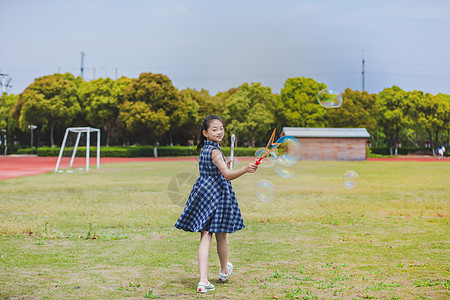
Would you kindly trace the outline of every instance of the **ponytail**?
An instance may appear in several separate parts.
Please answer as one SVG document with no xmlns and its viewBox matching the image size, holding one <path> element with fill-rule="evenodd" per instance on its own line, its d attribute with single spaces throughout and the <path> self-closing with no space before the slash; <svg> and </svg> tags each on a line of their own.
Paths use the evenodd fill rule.
<svg viewBox="0 0 450 300">
<path fill-rule="evenodd" d="M 212 120 L 219 120 L 223 125 L 223 121 L 219 116 L 215 115 L 208 115 L 203 121 L 201 130 L 200 135 L 201 135 L 201 139 L 197 146 L 197 152 L 200 152 L 204 145 L 205 140 L 207 140 L 207 139 L 203 134 L 203 130 L 207 131 Z"/>
<path fill-rule="evenodd" d="M 197 152 L 200 152 L 204 145 L 204 143 L 206 139 L 206 138 L 203 134 L 203 128 L 200 133 L 201 135 L 201 139 L 197 146 Z"/>
</svg>

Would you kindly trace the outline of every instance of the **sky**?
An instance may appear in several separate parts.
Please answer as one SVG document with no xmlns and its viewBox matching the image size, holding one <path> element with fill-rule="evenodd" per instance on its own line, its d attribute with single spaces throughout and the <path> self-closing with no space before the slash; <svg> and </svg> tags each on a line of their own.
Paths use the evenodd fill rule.
<svg viewBox="0 0 450 300">
<path fill-rule="evenodd" d="M 81 52 L 85 53 L 83 78 L 87 81 L 102 77 L 117 78 L 123 76 L 136 79 L 143 72 L 161 73 L 168 76 L 177 89 L 206 89 L 212 95 L 246 83 L 258 82 L 271 88 L 273 93 L 279 93 L 288 78 L 299 77 L 310 77 L 335 89 L 362 90 L 362 58 L 365 62 L 364 90 L 376 94 L 384 89 L 395 85 L 407 91 L 420 90 L 431 94 L 450 93 L 450 1 L 446 0 L 257 0 L 183 0 L 0 0 L 0 73 L 9 75 L 11 86 L 8 93 L 19 94 L 38 77 L 61 72 L 69 72 L 77 76 L 81 75 Z"/>
</svg>

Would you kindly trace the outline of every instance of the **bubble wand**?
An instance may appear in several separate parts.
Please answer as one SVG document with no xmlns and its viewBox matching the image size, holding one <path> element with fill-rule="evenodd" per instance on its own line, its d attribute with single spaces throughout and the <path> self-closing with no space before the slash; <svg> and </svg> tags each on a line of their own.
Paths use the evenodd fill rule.
<svg viewBox="0 0 450 300">
<path fill-rule="evenodd" d="M 234 148 L 235 138 L 235 134 L 232 134 L 231 137 L 231 149 L 230 153 L 231 157 L 230 166 L 230 170 L 231 172 L 233 168 L 234 156 Z"/>
<path fill-rule="evenodd" d="M 262 156 L 257 159 L 255 164 L 257 165 L 261 164 L 262 159 L 277 148 L 279 145 L 280 147 L 280 143 L 273 143 L 276 130 L 276 128 L 275 128 L 265 148 Z M 268 150 L 269 145 L 274 145 L 274 147 L 270 150 Z"/>
</svg>

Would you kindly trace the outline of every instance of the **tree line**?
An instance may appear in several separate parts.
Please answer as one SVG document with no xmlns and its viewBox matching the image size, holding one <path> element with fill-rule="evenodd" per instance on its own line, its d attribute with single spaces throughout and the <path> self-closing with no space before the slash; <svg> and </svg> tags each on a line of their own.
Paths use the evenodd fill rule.
<svg viewBox="0 0 450 300">
<path fill-rule="evenodd" d="M 224 119 L 227 133 L 234 133 L 240 146 L 262 145 L 275 127 L 280 131 L 284 127 L 323 127 L 366 128 L 371 135 L 371 144 L 375 147 L 389 147 L 393 151 L 401 141 L 402 145 L 420 148 L 428 141 L 434 150 L 441 144 L 448 144 L 450 131 L 450 96 L 445 94 L 432 95 L 421 91 L 405 91 L 396 86 L 384 89 L 378 95 L 347 89 L 342 93 L 344 101 L 342 106 L 336 109 L 326 109 L 317 103 L 317 94 L 327 86 L 311 78 L 299 77 L 287 79 L 279 94 L 272 93 L 271 88 L 263 86 L 259 83 L 247 83 L 212 96 L 207 90 L 177 89 L 168 77 L 162 74 L 143 73 L 137 78 L 121 78 L 114 80 L 107 78 L 86 81 L 69 73 L 63 74 L 58 73 L 37 78 L 19 95 L 3 94 L 0 103 L 0 126 L 3 146 L 5 137 L 23 146 L 29 145 L 29 125 L 37 125 L 35 133 L 37 146 L 60 145 L 66 127 L 90 126 L 102 129 L 102 145 L 131 145 L 135 144 L 192 145 L 199 141 L 202 120 L 206 115 L 217 114 Z M 230 139 L 226 135 L 225 144 Z"/>
</svg>

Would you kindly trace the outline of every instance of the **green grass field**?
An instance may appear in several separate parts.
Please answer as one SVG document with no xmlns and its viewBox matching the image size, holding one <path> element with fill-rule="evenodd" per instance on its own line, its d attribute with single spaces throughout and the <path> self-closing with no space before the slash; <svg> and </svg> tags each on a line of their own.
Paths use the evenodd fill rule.
<svg viewBox="0 0 450 300">
<path fill-rule="evenodd" d="M 197 174 L 197 164 L 194 160 L 183 162 L 157 162 L 102 165 L 101 170 L 75 174 L 55 173 L 0 181 L 0 299 L 114 299 L 125 298 L 198 299 L 344 299 L 450 299 L 450 252 L 449 241 L 450 164 L 443 162 L 299 162 L 296 166 L 297 175 L 289 179 L 281 178 L 271 169 L 260 168 L 256 174 L 248 174 L 232 182 L 247 228 L 229 236 L 229 260 L 235 265 L 235 271 L 226 284 L 217 284 L 219 264 L 214 241 L 211 248 L 209 274 L 211 282 L 216 285 L 216 292 L 197 296 L 195 289 L 198 281 L 197 254 L 199 234 L 178 231 L 172 227 L 184 207 L 169 199 L 167 192 L 169 180 L 179 173 Z M 277 192 L 270 203 L 260 202 L 255 195 L 255 183 L 265 178 L 274 184 Z M 357 188 L 347 190 L 343 185 L 343 173 L 354 169 L 360 176 Z M 189 187 L 183 186 L 179 193 L 188 193 Z"/>
</svg>

